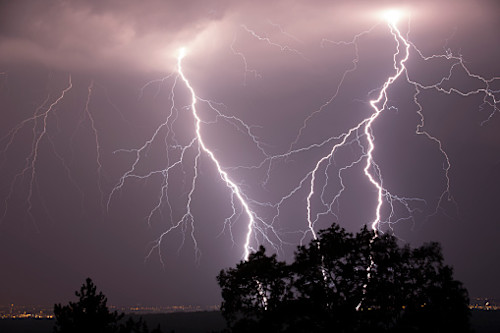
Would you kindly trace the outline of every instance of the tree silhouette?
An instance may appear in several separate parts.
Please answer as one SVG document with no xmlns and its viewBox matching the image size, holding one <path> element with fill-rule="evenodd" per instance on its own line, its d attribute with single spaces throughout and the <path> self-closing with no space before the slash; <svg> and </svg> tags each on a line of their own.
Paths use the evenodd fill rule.
<svg viewBox="0 0 500 333">
<path fill-rule="evenodd" d="M 123 324 L 119 323 L 125 314 L 116 312 L 117 311 L 110 312 L 107 306 L 107 299 L 102 292 L 97 293 L 97 288 L 89 277 L 81 287 L 80 291 L 76 291 L 75 294 L 80 300 L 75 303 L 70 301 L 68 305 L 54 304 L 54 313 L 56 320 L 54 328 L 54 333 L 86 333 L 90 332 L 95 333 L 150 333 L 146 324 L 140 317 L 137 322 L 130 318 Z M 153 333 L 161 333 L 159 327 L 151 332 Z"/>
<path fill-rule="evenodd" d="M 253 332 L 260 326 L 264 324 L 269 328 L 273 327 L 273 323 L 277 323 L 277 317 L 285 304 L 292 296 L 288 281 L 291 277 L 291 272 L 285 263 L 276 261 L 276 255 L 266 256 L 265 249 L 262 245 L 256 253 L 250 253 L 249 260 L 238 264 L 236 268 L 231 268 L 226 271 L 222 271 L 217 277 L 219 285 L 223 286 L 222 293 L 224 301 L 221 306 L 222 313 L 228 324 L 239 332 Z"/>
<path fill-rule="evenodd" d="M 337 225 L 333 225 L 329 228 L 320 232 L 317 240 L 313 240 L 306 246 L 298 246 L 294 262 L 288 265 L 277 260 L 275 255 L 267 256 L 263 247 L 233 268 L 221 271 L 217 278 L 222 291 L 221 310 L 231 332 L 261 331 L 266 332 L 442 332 L 467 332 L 469 328 L 468 294 L 460 282 L 454 280 L 452 268 L 445 265 L 439 243 L 428 243 L 412 250 L 409 246 L 399 246 L 396 237 L 389 235 L 376 235 L 365 227 L 358 233 L 353 235 Z"/>
</svg>

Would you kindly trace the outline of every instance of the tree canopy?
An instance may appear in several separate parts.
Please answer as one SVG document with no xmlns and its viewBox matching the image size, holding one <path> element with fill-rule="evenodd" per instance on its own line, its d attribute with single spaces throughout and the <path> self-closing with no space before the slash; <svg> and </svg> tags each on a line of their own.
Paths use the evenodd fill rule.
<svg viewBox="0 0 500 333">
<path fill-rule="evenodd" d="M 54 313 L 56 320 L 54 328 L 54 333 L 86 333 L 90 332 L 97 333 L 149 333 L 149 329 L 141 317 L 137 322 L 130 318 L 124 323 L 120 322 L 124 315 L 115 311 L 111 312 L 107 306 L 107 299 L 102 292 L 97 293 L 97 288 L 89 277 L 81 287 L 80 291 L 76 291 L 75 295 L 79 298 L 79 302 L 69 302 L 68 305 L 54 304 Z M 158 328 L 151 333 L 161 333 L 160 329 Z"/>
<path fill-rule="evenodd" d="M 400 246 L 396 238 L 388 234 L 378 235 L 364 227 L 359 233 L 352 234 L 335 224 L 319 233 L 318 239 L 297 248 L 294 261 L 289 264 L 278 261 L 275 254 L 268 256 L 262 246 L 234 268 L 222 270 L 217 277 L 222 293 L 221 311 L 227 322 L 230 331 L 235 332 L 398 332 L 468 332 L 469 326 L 468 293 L 460 282 L 454 279 L 452 267 L 445 265 L 440 245 L 434 242 L 412 249 L 408 245 Z"/>
</svg>

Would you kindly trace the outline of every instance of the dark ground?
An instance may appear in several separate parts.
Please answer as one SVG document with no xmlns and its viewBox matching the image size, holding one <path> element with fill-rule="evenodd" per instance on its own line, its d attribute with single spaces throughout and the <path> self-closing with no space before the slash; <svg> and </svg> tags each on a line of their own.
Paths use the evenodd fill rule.
<svg viewBox="0 0 500 333">
<path fill-rule="evenodd" d="M 500 333 L 500 310 L 492 310 L 488 311 L 480 310 L 472 310 L 471 324 L 472 328 L 478 333 Z"/>
<path fill-rule="evenodd" d="M 159 323 L 163 333 L 171 333 L 172 329 L 176 333 L 203 333 L 221 330 L 225 327 L 225 322 L 219 311 L 203 312 L 185 312 L 162 314 L 147 314 L 142 316 L 146 321 L 150 330 L 157 327 Z M 54 325 L 54 320 L 50 319 L 4 319 L 0 321 L 0 333 L 51 333 Z M 133 315 L 129 315 L 137 320 L 139 316 Z M 125 321 L 129 316 L 124 317 Z"/>
<path fill-rule="evenodd" d="M 225 323 L 219 311 L 213 311 L 211 312 L 174 313 L 166 314 L 150 314 L 142 316 L 147 322 L 150 329 L 155 328 L 159 323 L 163 333 L 169 333 L 173 330 L 177 333 L 204 333 L 217 331 L 225 328 Z M 0 321 L 0 333 L 51 333 L 54 321 L 45 319 L 4 319 Z M 476 333 L 500 333 L 500 310 L 494 311 L 488 311 L 474 310 L 472 312 L 471 325 Z"/>
</svg>

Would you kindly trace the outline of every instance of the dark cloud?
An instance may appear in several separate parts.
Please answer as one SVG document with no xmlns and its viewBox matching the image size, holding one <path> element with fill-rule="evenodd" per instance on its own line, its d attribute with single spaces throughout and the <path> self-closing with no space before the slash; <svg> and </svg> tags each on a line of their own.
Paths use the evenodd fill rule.
<svg viewBox="0 0 500 333">
<path fill-rule="evenodd" d="M 210 1 L 191 1 L 180 4 L 175 1 L 55 1 L 48 3 L 41 1 L 18 1 L 3 5 L 1 37 L 2 50 L 0 57 L 4 61 L 37 61 L 50 67 L 69 70 L 103 68 L 110 65 L 118 69 L 117 64 L 134 69 L 138 67 L 143 69 L 162 68 L 161 61 L 168 59 L 169 48 L 179 43 L 179 39 L 186 40 L 192 39 L 207 27 L 210 22 L 219 21 L 224 17 L 225 7 L 224 2 Z"/>
<path fill-rule="evenodd" d="M 200 44 L 202 50 L 209 44 L 215 43 L 232 38 L 238 25 L 245 23 L 256 29 L 271 19 L 306 41 L 326 35 L 333 31 L 342 32 L 341 37 L 348 37 L 357 32 L 359 27 L 366 28 L 380 19 L 380 13 L 387 8 L 403 8 L 411 12 L 417 22 L 425 22 L 425 26 L 436 27 L 463 19 L 468 27 L 479 16 L 483 18 L 492 14 L 497 4 L 485 1 L 478 5 L 469 1 L 437 2 L 407 1 L 403 3 L 391 1 L 381 3 L 342 1 L 315 2 L 313 5 L 305 1 L 275 1 L 271 3 L 218 1 L 158 1 L 57 1 L 26 1 L 4 2 L 1 6 L 0 61 L 38 62 L 54 69 L 76 70 L 105 69 L 162 71 L 172 67 L 176 49 L 184 44 Z M 275 28 L 274 34 L 280 34 Z"/>
</svg>

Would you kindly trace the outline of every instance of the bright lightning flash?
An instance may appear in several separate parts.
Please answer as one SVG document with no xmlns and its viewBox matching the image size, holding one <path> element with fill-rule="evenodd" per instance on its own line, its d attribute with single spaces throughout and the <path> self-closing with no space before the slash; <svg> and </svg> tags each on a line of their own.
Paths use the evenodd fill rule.
<svg viewBox="0 0 500 333">
<path fill-rule="evenodd" d="M 371 126 L 375 120 L 387 106 L 387 90 L 390 86 L 402 73 L 405 69 L 405 63 L 409 56 L 409 51 L 410 45 L 401 34 L 396 25 L 399 18 L 400 13 L 396 11 L 390 11 L 388 16 L 387 16 L 391 32 L 397 44 L 397 51 L 394 55 L 394 66 L 396 73 L 387 79 L 379 93 L 378 97 L 374 100 L 370 100 L 370 105 L 375 111 L 366 123 L 364 130 L 369 146 L 367 153 L 368 156 L 364 170 L 365 174 L 370 181 L 377 189 L 377 198 L 376 217 L 371 225 L 372 229 L 377 230 L 381 217 L 380 211 L 383 203 L 383 194 L 385 190 L 382 185 L 382 182 L 374 178 L 370 172 L 373 166 L 373 151 L 375 147 L 372 134 Z M 398 63 L 396 59 L 400 51 L 400 42 L 403 42 L 405 46 L 405 55 Z"/>
<path fill-rule="evenodd" d="M 383 12 L 383 18 L 388 22 L 390 26 L 394 26 L 394 28 L 403 15 L 402 11 L 400 10 L 395 9 L 391 9 Z"/>
<path fill-rule="evenodd" d="M 200 132 L 201 126 L 201 120 L 197 113 L 196 104 L 197 98 L 194 90 L 183 72 L 182 65 L 182 60 L 185 56 L 186 52 L 184 48 L 181 48 L 179 53 L 177 65 L 178 72 L 189 91 L 191 95 L 191 109 L 194 120 L 195 118 L 196 129 L 195 127 L 197 141 L 202 149 L 210 158 L 214 164 L 221 178 L 225 183 L 227 187 L 231 190 L 232 195 L 236 197 L 238 201 L 242 206 L 244 211 L 248 218 L 248 226 L 245 244 L 244 247 L 244 259 L 247 260 L 250 252 L 250 240 L 254 224 L 254 216 L 243 196 L 239 187 L 228 176 L 227 172 L 223 171 L 219 162 L 212 151 L 207 147 Z M 193 190 L 195 185 L 193 180 Z M 196 179 L 197 174 L 196 172 L 195 177 Z M 189 200 L 191 200 L 190 196 Z"/>
<path fill-rule="evenodd" d="M 245 218 L 246 228 L 243 247 L 243 258 L 247 259 L 254 246 L 264 240 L 279 252 L 283 243 L 281 236 L 274 226 L 280 215 L 285 202 L 296 196 L 307 186 L 306 207 L 307 227 L 302 233 L 301 243 L 309 233 L 315 240 L 318 220 L 329 214 L 336 216 L 335 209 L 345 188 L 343 173 L 357 165 L 362 166 L 362 174 L 376 192 L 376 205 L 373 212 L 373 218 L 369 224 L 377 236 L 383 230 L 382 225 L 390 227 L 403 220 L 413 220 L 417 207 L 428 204 L 423 198 L 407 197 L 392 193 L 384 184 L 383 172 L 373 157 L 376 143 L 373 125 L 384 111 L 396 108 L 389 103 L 388 95 L 392 85 L 398 80 L 404 79 L 415 89 L 414 100 L 421 121 L 416 127 L 416 134 L 424 136 L 437 146 L 443 158 L 446 183 L 434 213 L 436 215 L 444 197 L 451 202 L 449 172 L 451 164 L 440 140 L 424 130 L 424 116 L 418 98 L 421 91 L 431 89 L 447 94 L 455 93 L 465 97 L 477 94 L 485 94 L 485 102 L 498 112 L 498 101 L 489 87 L 498 78 L 486 79 L 470 72 L 461 58 L 449 53 L 425 57 L 400 30 L 397 24 L 406 14 L 401 10 L 387 10 L 382 15 L 394 42 L 395 50 L 392 55 L 393 71 L 379 88 L 370 93 L 377 93 L 368 103 L 372 111 L 369 116 L 361 120 L 354 126 L 340 134 L 328 138 L 322 142 L 300 147 L 299 142 L 310 120 L 325 110 L 336 99 L 345 78 L 357 68 L 359 39 L 373 31 L 376 26 L 357 35 L 350 42 L 333 42 L 325 39 L 322 43 L 323 48 L 326 43 L 354 48 L 355 57 L 352 62 L 352 67 L 346 70 L 331 98 L 306 118 L 295 139 L 285 153 L 270 156 L 252 132 L 252 128 L 237 117 L 225 115 L 220 108 L 222 104 L 199 98 L 183 70 L 183 61 L 188 52 L 184 47 L 178 51 L 176 72 L 160 81 L 173 80 L 170 96 L 172 105 L 165 122 L 160 125 L 150 139 L 141 148 L 121 151 L 135 154 L 136 158 L 130 169 L 122 176 L 110 195 L 109 201 L 116 191 L 120 190 L 128 178 L 144 179 L 158 173 L 165 178 L 157 205 L 149 213 L 148 222 L 160 210 L 165 201 L 172 212 L 167 192 L 170 171 L 183 165 L 187 150 L 196 152 L 190 188 L 183 216 L 175 222 L 155 240 L 147 258 L 157 249 L 162 264 L 161 245 L 167 235 L 175 229 L 180 229 L 184 235 L 189 226 L 195 249 L 195 257 L 199 259 L 199 251 L 195 235 L 194 218 L 191 207 L 199 173 L 199 162 L 203 155 L 208 157 L 220 178 L 230 192 L 231 198 L 232 215 L 226 219 L 225 225 L 231 230 L 232 223 L 241 216 Z M 290 191 L 284 193 L 277 202 L 261 202 L 251 198 L 242 189 L 241 185 L 228 174 L 228 170 L 264 170 L 265 178 L 262 183 L 266 187 L 278 160 L 286 161 L 294 155 L 331 146 L 328 154 L 321 156 L 314 165 Z M 209 112 L 214 112 L 217 119 L 228 122 L 252 140 L 264 157 L 259 164 L 224 168 L 213 149 L 208 146 L 201 130 L 206 121 L 201 117 L 198 109 L 199 103 L 206 105 Z M 182 110 L 189 110 L 194 124 L 192 141 L 184 145 L 176 143 L 173 147 L 181 152 L 177 158 L 170 160 L 167 168 L 140 175 L 136 169 L 139 162 L 161 131 L 165 130 L 175 137 L 173 124 Z M 412 50 L 425 61 L 437 58 L 444 58 L 452 62 L 449 75 L 435 84 L 424 85 L 412 80 L 407 71 L 406 65 Z M 336 176 L 341 188 L 331 199 L 327 199 L 328 174 L 332 168 L 336 153 L 342 149 L 353 145 L 361 152 L 355 160 L 339 167 Z M 468 91 L 442 88 L 442 83 L 449 80 L 455 68 L 461 67 L 469 76 L 482 82 L 486 87 Z M 259 42 L 305 59 L 297 49 L 258 34 L 247 26 L 242 26 L 242 30 Z M 176 104 L 176 87 L 180 81 L 188 90 L 191 104 L 179 108 Z M 257 73 L 250 69 L 248 60 L 242 52 L 236 51 L 234 40 L 230 48 L 236 56 L 242 59 L 245 71 L 245 81 L 247 72 Z M 273 212 L 270 219 L 257 214 L 258 209 L 269 209 Z M 401 207 L 407 214 L 402 216 L 397 207 Z M 316 208 L 314 203 L 319 202 L 324 208 Z M 287 36 L 292 36 L 286 32 L 280 26 L 280 31 Z M 255 80 L 262 77 L 254 74 Z"/>
<path fill-rule="evenodd" d="M 279 245 L 272 242 L 267 234 L 269 230 L 279 239 L 278 235 L 272 225 L 268 224 L 251 209 L 248 198 L 243 192 L 238 183 L 231 179 L 227 171 L 223 167 L 212 149 L 208 147 L 202 133 L 202 125 L 207 123 L 200 116 L 197 106 L 201 103 L 207 106 L 208 110 L 215 113 L 217 120 L 221 119 L 229 123 L 239 131 L 249 136 L 258 149 L 265 155 L 264 151 L 256 136 L 252 134 L 252 128 L 237 117 L 224 115 L 219 109 L 222 104 L 203 99 L 196 95 L 195 91 L 183 69 L 183 60 L 187 55 L 187 48 L 179 48 L 177 56 L 176 72 L 159 81 L 173 80 L 170 92 L 171 108 L 166 120 L 158 127 L 150 139 L 137 149 L 123 149 L 116 151 L 135 154 L 135 159 L 128 171 L 124 173 L 112 190 L 108 199 L 108 210 L 110 207 L 111 201 L 116 192 L 121 190 L 128 179 L 146 179 L 155 175 L 161 175 L 164 179 L 161 192 L 157 204 L 150 212 L 147 219 L 150 225 L 153 216 L 161 211 L 162 206 L 166 204 L 170 210 L 170 219 L 172 223 L 153 243 L 146 259 L 155 251 L 159 254 L 160 263 L 164 264 L 161 247 L 167 236 L 176 229 L 180 230 L 183 236 L 182 247 L 187 229 L 189 228 L 191 239 L 194 245 L 195 261 L 199 261 L 201 253 L 195 234 L 195 217 L 192 211 L 193 195 L 196 190 L 199 173 L 199 164 L 201 156 L 207 156 L 214 166 L 218 175 L 230 192 L 231 197 L 230 204 L 233 213 L 226 219 L 225 224 L 232 236 L 231 225 L 243 213 L 247 221 L 247 225 L 244 244 L 243 258 L 247 259 L 250 253 L 254 249 L 251 244 L 253 239 L 259 234 L 277 249 Z M 168 193 L 170 175 L 175 168 L 180 168 L 186 163 L 185 159 L 188 151 L 194 151 L 195 155 L 187 198 L 183 216 L 174 222 L 172 211 L 172 205 Z M 166 148 L 168 165 L 165 169 L 152 171 L 143 175 L 138 172 L 138 165 L 155 140 L 159 140 L 162 131 L 166 131 L 165 144 L 169 135 L 173 137 L 174 145 L 167 144 Z M 175 124 L 180 112 L 189 109 L 194 126 L 193 136 L 188 144 L 180 144 L 175 138 Z M 179 82 L 189 91 L 190 102 L 188 106 L 177 107 L 176 92 Z M 252 201 L 253 204 L 264 206 L 271 204 Z"/>
</svg>

